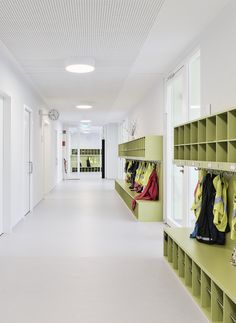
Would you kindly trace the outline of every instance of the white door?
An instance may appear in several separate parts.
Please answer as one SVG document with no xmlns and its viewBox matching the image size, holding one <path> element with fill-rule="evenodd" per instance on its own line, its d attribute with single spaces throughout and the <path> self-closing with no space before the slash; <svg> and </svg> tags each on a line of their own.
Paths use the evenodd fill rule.
<svg viewBox="0 0 236 323">
<path fill-rule="evenodd" d="M 4 98 L 0 97 L 0 234 L 4 233 L 3 232 L 3 99 Z"/>
<path fill-rule="evenodd" d="M 31 144 L 30 135 L 31 137 L 30 127 L 31 113 L 26 108 L 24 111 L 24 207 L 24 215 L 27 215 L 30 211 L 30 191 L 31 187 L 30 183 L 32 170 L 32 166 L 30 152 L 30 142 Z"/>
</svg>

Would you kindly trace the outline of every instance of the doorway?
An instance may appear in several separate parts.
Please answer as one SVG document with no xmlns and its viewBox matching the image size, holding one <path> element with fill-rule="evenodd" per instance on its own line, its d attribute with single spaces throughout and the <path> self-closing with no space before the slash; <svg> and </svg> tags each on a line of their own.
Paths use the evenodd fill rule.
<svg viewBox="0 0 236 323">
<path fill-rule="evenodd" d="M 4 233 L 3 232 L 3 151 L 4 147 L 3 136 L 3 106 L 4 102 L 2 97 L 0 95 L 0 234 Z"/>
<path fill-rule="evenodd" d="M 25 217 L 31 210 L 31 191 L 32 187 L 31 182 L 33 171 L 33 165 L 31 153 L 32 153 L 31 148 L 31 116 L 32 112 L 29 108 L 25 107 L 24 110 L 24 169 L 23 173 L 24 179 L 24 195 L 23 206 L 23 210 Z"/>
</svg>

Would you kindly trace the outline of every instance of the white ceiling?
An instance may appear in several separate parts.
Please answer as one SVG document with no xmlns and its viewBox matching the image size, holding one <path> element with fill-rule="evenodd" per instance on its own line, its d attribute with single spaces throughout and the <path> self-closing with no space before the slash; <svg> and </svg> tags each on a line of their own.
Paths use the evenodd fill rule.
<svg viewBox="0 0 236 323">
<path fill-rule="evenodd" d="M 128 110 L 137 104 L 158 79 L 160 80 L 169 65 L 198 35 L 230 0 L 57 0 L 42 0 L 38 1 L 26 0 L 0 0 L 0 39 L 11 52 L 38 89 L 41 94 L 49 105 L 60 110 L 63 121 L 76 125 L 81 118 L 91 119 L 96 126 L 107 122 L 118 121 Z M 71 56 L 93 56 L 96 61 L 96 69 L 94 73 L 83 75 L 68 74 L 64 69 L 64 61 Z M 90 111 L 78 111 L 74 106 L 80 103 L 92 103 L 95 107 Z"/>
</svg>

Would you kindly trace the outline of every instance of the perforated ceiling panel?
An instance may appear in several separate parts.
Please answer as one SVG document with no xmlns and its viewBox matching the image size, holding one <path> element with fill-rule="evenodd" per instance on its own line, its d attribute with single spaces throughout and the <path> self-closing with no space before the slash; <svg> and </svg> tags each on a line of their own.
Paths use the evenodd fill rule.
<svg viewBox="0 0 236 323">
<path fill-rule="evenodd" d="M 48 101 L 66 109 L 70 109 L 79 101 L 92 101 L 102 110 L 109 109 L 118 95 L 133 63 L 146 39 L 157 17 L 164 0 L 42 0 L 38 1 L 26 0 L 1 0 L 0 5 L 0 38 L 17 59 L 26 72 L 37 85 L 42 94 Z M 87 76 L 75 75 L 67 75 L 64 69 L 65 60 L 71 56 L 93 56 L 96 61 L 96 72 Z"/>
</svg>

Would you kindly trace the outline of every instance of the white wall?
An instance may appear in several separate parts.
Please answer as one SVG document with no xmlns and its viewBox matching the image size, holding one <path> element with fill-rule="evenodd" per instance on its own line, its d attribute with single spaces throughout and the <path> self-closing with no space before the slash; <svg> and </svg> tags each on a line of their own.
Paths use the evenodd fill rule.
<svg viewBox="0 0 236 323">
<path fill-rule="evenodd" d="M 97 149 L 101 149 L 102 144 L 101 141 L 101 132 L 96 132 L 98 133 L 87 133 L 89 134 L 80 133 L 79 138 L 79 145 L 80 149 Z"/>
<path fill-rule="evenodd" d="M 164 98 L 164 91 L 163 82 L 158 81 L 158 82 L 147 94 L 142 100 L 139 104 L 132 109 L 127 116 L 127 126 L 129 127 L 132 121 L 137 121 L 137 126 L 135 136 L 137 138 L 142 136 L 151 135 L 161 135 L 163 134 Z"/>
<path fill-rule="evenodd" d="M 26 78 L 9 53 L 4 46 L 0 44 L 0 92 L 11 98 L 11 118 L 10 122 L 11 128 L 11 167 L 11 193 L 9 197 L 11 205 L 11 209 L 10 222 L 9 226 L 12 227 L 23 218 L 23 207 L 22 203 L 23 199 L 23 193 L 22 189 L 23 185 L 23 151 L 22 147 L 23 143 L 23 126 L 24 104 L 33 110 L 33 160 L 34 164 L 33 185 L 33 205 L 35 205 L 43 198 L 43 177 L 42 132 L 42 121 L 39 115 L 39 109 L 46 106 L 45 104 L 37 92 Z"/>
<path fill-rule="evenodd" d="M 236 80 L 236 23 L 235 15 L 236 11 L 236 1 L 232 0 L 202 35 L 200 40 L 201 58 L 201 70 L 202 92 L 202 105 L 204 114 L 207 113 L 207 106 L 211 103 L 213 113 L 226 109 L 230 107 L 236 106 L 236 92 L 235 88 Z"/>
<path fill-rule="evenodd" d="M 103 136 L 105 140 L 105 177 L 108 179 L 113 179 L 117 178 L 118 174 L 118 166 L 119 168 L 118 159 L 118 124 L 114 123 L 112 123 L 104 126 L 103 131 Z"/>
</svg>

